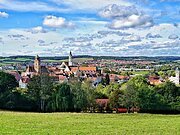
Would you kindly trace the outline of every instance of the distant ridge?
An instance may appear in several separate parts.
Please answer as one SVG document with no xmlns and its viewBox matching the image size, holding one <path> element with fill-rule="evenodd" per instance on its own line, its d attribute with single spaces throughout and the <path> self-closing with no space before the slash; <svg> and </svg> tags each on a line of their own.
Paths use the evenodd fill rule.
<svg viewBox="0 0 180 135">
<path fill-rule="evenodd" d="M 120 56 L 98 56 L 82 55 L 76 55 L 78 56 L 73 56 L 73 58 L 86 58 L 101 59 L 108 59 L 123 60 L 150 60 L 155 61 L 159 60 L 164 61 L 175 61 L 180 60 L 180 56 L 155 56 L 151 57 L 147 56 L 128 56 L 124 57 Z M 69 57 L 67 56 L 51 56 L 41 57 L 40 55 L 42 61 L 43 60 L 61 60 L 66 59 Z M 1 58 L 8 58 L 12 59 L 23 58 L 35 60 L 34 59 L 35 56 L 10 56 L 8 57 L 0 57 Z"/>
</svg>

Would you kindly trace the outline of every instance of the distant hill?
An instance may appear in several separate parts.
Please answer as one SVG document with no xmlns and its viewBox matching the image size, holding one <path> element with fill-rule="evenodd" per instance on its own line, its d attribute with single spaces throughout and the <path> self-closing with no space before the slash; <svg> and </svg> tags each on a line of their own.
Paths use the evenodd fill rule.
<svg viewBox="0 0 180 135">
<path fill-rule="evenodd" d="M 145 60 L 160 61 L 175 61 L 180 60 L 180 56 L 163 56 L 151 57 L 141 56 L 123 57 L 109 56 L 93 56 L 93 58 L 98 59 L 110 59 L 125 60 Z"/>
<path fill-rule="evenodd" d="M 141 56 L 129 57 L 125 57 L 109 56 L 94 56 L 84 55 L 80 55 L 78 56 L 74 56 L 72 57 L 76 60 L 91 60 L 106 59 L 123 60 L 141 60 L 154 61 L 165 62 L 176 61 L 180 61 L 180 56 L 165 56 L 149 57 Z M 0 63 L 1 61 L 0 65 L 6 64 L 23 63 L 21 62 L 28 63 L 33 61 L 35 56 L 12 56 L 8 57 L 0 57 Z M 65 60 L 67 61 L 68 60 L 68 56 L 56 56 L 54 57 L 41 57 L 41 60 L 45 62 L 59 62 Z"/>
</svg>

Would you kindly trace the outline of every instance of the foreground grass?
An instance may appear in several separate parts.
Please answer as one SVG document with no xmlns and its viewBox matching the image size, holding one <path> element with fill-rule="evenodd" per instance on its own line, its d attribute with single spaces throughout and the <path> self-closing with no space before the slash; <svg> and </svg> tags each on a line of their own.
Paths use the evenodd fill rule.
<svg viewBox="0 0 180 135">
<path fill-rule="evenodd" d="M 176 135 L 180 134 L 180 115 L 161 115 L 139 114 L 100 114 L 66 113 L 45 113 L 47 114 L 39 113 L 31 113 L 9 112 L 5 112 L 1 111 L 0 114 L 0 135 L 7 134 L 26 135 L 33 134 L 40 135 L 44 134 L 46 135 L 51 134 L 60 135 L 65 134 L 63 135 L 72 134 L 82 134 L 86 135 L 91 134 L 96 135 L 120 135 L 122 134 L 127 135 L 131 134 L 138 135 L 136 134 L 143 135 L 165 135 L 167 134 L 172 135 Z"/>
</svg>

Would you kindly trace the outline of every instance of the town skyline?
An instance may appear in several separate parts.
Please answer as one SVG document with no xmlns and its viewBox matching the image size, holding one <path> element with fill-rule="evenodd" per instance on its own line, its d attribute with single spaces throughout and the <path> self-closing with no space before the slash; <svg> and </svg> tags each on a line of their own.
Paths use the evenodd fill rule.
<svg viewBox="0 0 180 135">
<path fill-rule="evenodd" d="M 100 2 L 96 0 L 86 0 L 88 1 L 80 0 L 77 1 L 73 0 L 66 1 L 58 0 L 32 0 L 24 2 L 19 0 L 15 0 L 12 2 L 9 0 L 0 0 L 0 56 L 6 57 L 9 56 L 25 56 L 23 55 L 33 56 L 38 55 L 43 57 L 46 56 L 67 56 L 70 50 L 77 56 L 81 55 L 100 56 L 150 56 L 180 56 L 180 32 L 180 10 L 178 6 L 180 2 L 179 0 L 135 0 L 137 1 L 129 0 L 104 0 Z"/>
</svg>

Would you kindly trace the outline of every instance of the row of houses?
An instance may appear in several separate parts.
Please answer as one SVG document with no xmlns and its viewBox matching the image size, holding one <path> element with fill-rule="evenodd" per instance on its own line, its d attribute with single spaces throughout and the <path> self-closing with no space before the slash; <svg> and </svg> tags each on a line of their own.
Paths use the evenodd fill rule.
<svg viewBox="0 0 180 135">
<path fill-rule="evenodd" d="M 69 61 L 67 62 L 63 62 L 59 65 L 55 66 L 49 66 L 41 64 L 41 61 L 39 56 L 38 55 L 35 57 L 34 64 L 29 65 L 27 66 L 25 71 L 21 73 L 20 73 L 17 71 L 9 71 L 10 74 L 14 75 L 16 79 L 19 83 L 19 87 L 22 88 L 26 88 L 27 86 L 27 85 L 33 76 L 37 75 L 44 74 L 51 76 L 53 78 L 54 82 L 60 82 L 58 83 L 67 82 L 72 79 L 77 79 L 82 80 L 82 81 L 87 79 L 91 81 L 93 86 L 97 86 L 102 80 L 104 76 L 105 77 L 106 74 L 102 73 L 96 66 L 85 66 L 87 67 L 77 65 L 73 63 L 72 53 L 70 51 L 69 57 Z M 109 75 L 111 83 L 112 82 L 119 82 L 119 83 L 127 81 L 130 78 L 127 76 L 123 76 L 112 74 Z"/>
<path fill-rule="evenodd" d="M 22 88 L 26 88 L 28 83 L 31 79 L 32 77 L 36 75 L 45 74 L 50 76 L 53 78 L 54 82 L 58 82 L 60 83 L 67 82 L 72 79 L 78 79 L 82 81 L 87 79 L 91 81 L 93 86 L 97 86 L 102 80 L 106 75 L 106 73 L 103 73 L 103 70 L 99 70 L 96 66 L 85 66 L 87 67 L 76 65 L 78 64 L 73 63 L 73 57 L 71 51 L 69 54 L 69 61 L 67 62 L 63 62 L 59 65 L 53 66 L 44 65 L 42 64 L 39 56 L 38 55 L 35 57 L 34 64 L 29 65 L 27 66 L 25 71 L 21 73 L 20 73 L 17 71 L 11 71 L 7 72 L 15 76 L 16 79 L 19 83 L 19 87 Z M 132 76 L 126 76 L 114 74 L 109 74 L 109 76 L 110 82 L 123 83 L 128 81 Z M 163 83 L 164 81 L 161 77 L 157 76 L 149 76 L 148 80 L 151 85 L 157 85 Z M 180 70 L 176 69 L 176 76 L 174 77 L 170 77 L 169 80 L 173 82 L 178 85 L 179 85 L 179 71 Z"/>
</svg>

